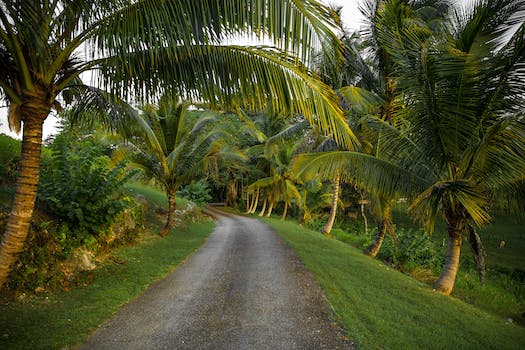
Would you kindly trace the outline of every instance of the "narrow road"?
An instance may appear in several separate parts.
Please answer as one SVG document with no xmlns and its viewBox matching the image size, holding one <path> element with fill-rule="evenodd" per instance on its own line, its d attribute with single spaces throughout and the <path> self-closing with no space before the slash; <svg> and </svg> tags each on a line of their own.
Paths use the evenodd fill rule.
<svg viewBox="0 0 525 350">
<path fill-rule="evenodd" d="M 252 349 L 350 349 L 349 345 L 341 339 L 338 328 L 330 322 L 328 308 L 319 287 L 291 249 L 266 225 L 254 219 L 219 215 L 216 228 L 206 244 L 170 275 L 152 286 L 140 297 L 126 305 L 105 325 L 95 332 L 89 340 L 80 349 L 211 349 L 215 350 Z"/>
</svg>

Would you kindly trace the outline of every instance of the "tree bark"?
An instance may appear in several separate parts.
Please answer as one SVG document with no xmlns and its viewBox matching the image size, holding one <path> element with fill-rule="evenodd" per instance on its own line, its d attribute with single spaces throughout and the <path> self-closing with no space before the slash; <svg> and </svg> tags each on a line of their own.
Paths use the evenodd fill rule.
<svg viewBox="0 0 525 350">
<path fill-rule="evenodd" d="M 477 232 L 471 224 L 467 225 L 467 229 L 469 233 L 469 241 L 474 260 L 476 264 L 476 267 L 480 281 L 480 283 L 485 284 L 486 275 L 485 254 L 481 239 Z"/>
<path fill-rule="evenodd" d="M 361 212 L 363 219 L 364 224 L 365 234 L 368 235 L 368 222 L 367 217 L 365 213 L 364 206 L 364 204 L 361 204 Z"/>
<path fill-rule="evenodd" d="M 462 240 L 462 233 L 465 229 L 466 219 L 463 214 L 464 210 L 457 210 L 452 213 L 449 213 L 453 210 L 445 210 L 445 216 L 447 223 L 447 229 L 449 237 L 446 261 L 441 275 L 434 285 L 434 290 L 435 290 L 446 295 L 450 295 L 453 289 L 459 265 Z"/>
<path fill-rule="evenodd" d="M 251 215 L 252 214 L 255 213 L 256 209 L 257 209 L 258 203 L 259 198 L 260 190 L 258 187 L 257 190 L 255 200 L 250 210 Z"/>
<path fill-rule="evenodd" d="M 322 233 L 326 235 L 330 233 L 333 227 L 333 225 L 335 221 L 337 210 L 338 199 L 339 195 L 340 183 L 340 176 L 341 175 L 337 174 L 334 179 L 334 187 L 331 207 L 330 214 L 329 218 L 322 231 Z"/>
<path fill-rule="evenodd" d="M 288 209 L 288 204 L 286 201 L 284 204 L 284 209 L 283 214 L 281 219 L 283 222 L 286 218 Z"/>
<path fill-rule="evenodd" d="M 166 237 L 174 226 L 175 222 L 175 210 L 176 206 L 175 197 L 175 190 L 171 188 L 167 190 L 168 202 L 168 211 L 166 224 L 160 234 L 162 237 Z"/>
<path fill-rule="evenodd" d="M 33 105 L 30 101 L 23 111 L 23 136 L 21 154 L 15 195 L 12 209 L 8 219 L 6 227 L 0 248 L 0 287 L 6 283 L 10 272 L 14 263 L 16 262 L 18 254 L 23 250 L 24 243 L 28 233 L 33 212 L 39 179 L 42 139 L 43 122 L 51 110 L 49 106 Z"/>
<path fill-rule="evenodd" d="M 227 188 L 225 202 L 226 205 L 232 207 L 236 206 L 238 197 L 238 188 L 237 181 L 233 180 L 229 182 L 228 181 Z"/>
<path fill-rule="evenodd" d="M 245 201 L 246 213 L 248 213 L 250 206 L 250 196 L 248 191 L 245 191 L 246 198 Z"/>
<path fill-rule="evenodd" d="M 392 223 L 392 218 L 391 207 L 389 203 L 385 205 L 383 210 L 382 217 L 378 224 L 378 229 L 376 233 L 374 241 L 365 249 L 364 253 L 369 256 L 376 257 L 381 247 L 387 232 L 388 231 L 392 232 L 393 228 Z"/>
<path fill-rule="evenodd" d="M 270 217 L 273 209 L 274 204 L 273 201 L 270 201 L 270 204 L 267 212 L 266 217 Z"/>
<path fill-rule="evenodd" d="M 263 202 L 263 206 L 259 214 L 257 215 L 260 217 L 264 216 L 264 214 L 266 210 L 268 200 L 266 198 Z"/>
</svg>

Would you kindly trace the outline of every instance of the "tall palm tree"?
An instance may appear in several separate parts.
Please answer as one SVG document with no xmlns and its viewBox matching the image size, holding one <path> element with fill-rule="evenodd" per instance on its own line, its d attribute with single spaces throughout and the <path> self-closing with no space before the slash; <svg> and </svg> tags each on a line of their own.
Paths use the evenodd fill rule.
<svg viewBox="0 0 525 350">
<path fill-rule="evenodd" d="M 238 103 L 258 109 L 264 104 L 271 104 L 275 109 L 293 113 L 303 113 L 309 120 L 334 131 L 340 138 L 351 144 L 348 128 L 342 121 L 335 95 L 324 85 L 310 75 L 306 67 L 315 47 L 334 44 L 330 21 L 330 11 L 315 1 L 293 0 L 225 0 L 216 1 L 174 0 L 161 1 L 151 0 L 124 1 L 114 0 L 70 1 L 0 0 L 0 96 L 9 106 L 8 116 L 10 128 L 19 132 L 23 123 L 23 144 L 16 194 L 0 249 L 0 286 L 4 284 L 18 253 L 22 250 L 32 214 L 38 181 L 43 122 L 53 110 L 60 111 L 62 102 L 69 102 L 72 98 L 104 101 L 106 91 L 125 99 L 133 98 L 154 99 L 167 89 L 182 96 L 217 105 L 221 103 Z M 221 44 L 225 39 L 249 33 L 270 39 L 276 47 L 251 47 Z M 81 83 L 80 74 L 94 72 L 95 89 Z"/>
<path fill-rule="evenodd" d="M 403 33 L 395 30 L 398 19 L 386 6 L 381 14 L 384 25 L 378 36 L 396 64 L 392 77 L 396 80 L 399 92 L 394 100 L 393 109 L 396 116 L 405 123 L 401 131 L 378 119 L 373 124 L 384 131 L 384 158 L 354 154 L 318 155 L 326 158 L 309 170 L 333 173 L 351 165 L 358 165 L 349 176 L 359 178 L 367 176 L 367 186 L 384 195 L 395 196 L 395 192 L 416 195 L 410 206 L 410 213 L 425 224 L 428 232 L 432 232 L 437 218 L 442 216 L 447 226 L 448 248 L 444 269 L 433 287 L 439 292 L 451 294 L 458 269 L 463 236 L 469 237 L 474 248 L 476 262 L 481 260 L 481 243 L 474 227 L 486 224 L 490 219 L 490 209 L 499 198 L 503 198 L 520 211 L 525 210 L 522 186 L 525 172 L 525 133 L 524 100 L 525 82 L 523 71 L 525 67 L 525 5 L 521 0 L 478 1 L 457 11 L 442 29 L 441 33 L 429 36 L 419 25 L 404 28 Z"/>
<path fill-rule="evenodd" d="M 402 120 L 396 117 L 394 106 L 398 94 L 395 80 L 393 76 L 396 63 L 392 58 L 389 52 L 381 44 L 379 34 L 385 18 L 384 13 L 386 8 L 397 20 L 389 24 L 395 27 L 397 32 L 402 33 L 405 27 L 411 27 L 414 20 L 421 22 L 422 28 L 428 35 L 439 28 L 439 25 L 447 13 L 449 5 L 444 0 L 421 0 L 413 1 L 401 0 L 397 1 L 369 0 L 362 4 L 361 11 L 365 18 L 366 25 L 360 30 L 361 36 L 356 38 L 346 35 L 343 39 L 347 50 L 345 71 L 353 73 L 355 83 L 340 87 L 338 91 L 343 97 L 349 107 L 350 113 L 355 119 L 372 115 L 398 127 L 402 127 Z M 372 207 L 378 220 L 377 231 L 373 242 L 365 250 L 365 254 L 373 257 L 377 255 L 387 232 L 393 234 L 392 215 L 392 203 L 393 199 L 377 193 L 371 193 L 373 198 Z M 380 158 L 382 145 L 381 140 L 381 129 L 378 134 L 371 133 L 369 129 L 367 132 L 360 131 L 361 142 L 365 145 L 362 152 L 371 152 Z"/>
<path fill-rule="evenodd" d="M 412 214 L 425 223 L 431 232 L 436 218 L 441 214 L 446 222 L 449 240 L 446 265 L 434 288 L 448 295 L 452 291 L 458 267 L 463 236 L 479 237 L 473 227 L 489 223 L 491 202 L 494 193 L 509 189 L 513 193 L 525 174 L 525 123 L 524 119 L 525 63 L 525 5 L 522 1 L 506 0 L 487 1 L 483 0 L 459 10 L 444 29 L 444 34 L 432 40 L 423 40 L 415 33 L 409 30 L 403 42 L 393 39 L 391 34 L 382 33 L 383 40 L 397 62 L 396 78 L 405 96 L 397 101 L 400 116 L 409 122 L 410 138 L 418 148 L 418 161 L 429 169 L 428 177 L 432 183 L 415 200 L 410 207 Z M 517 26 L 517 31 L 511 34 L 508 30 Z M 475 255 L 480 260 L 479 248 Z M 476 238 L 470 242 L 476 247 Z"/>
</svg>

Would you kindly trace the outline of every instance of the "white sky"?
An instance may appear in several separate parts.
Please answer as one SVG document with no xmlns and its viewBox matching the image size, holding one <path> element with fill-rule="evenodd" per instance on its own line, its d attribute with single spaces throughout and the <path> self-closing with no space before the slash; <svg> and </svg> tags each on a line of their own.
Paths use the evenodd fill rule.
<svg viewBox="0 0 525 350">
<path fill-rule="evenodd" d="M 342 14 L 342 18 L 345 25 L 345 29 L 354 30 L 359 29 L 362 17 L 358 9 L 358 0 L 322 0 L 320 1 L 326 4 L 334 4 L 339 6 L 343 6 Z M 7 107 L 0 107 L 0 133 L 4 133 L 14 137 L 21 138 L 21 134 L 17 136 L 16 134 L 9 131 L 7 117 Z M 44 123 L 44 139 L 56 131 L 57 119 L 53 116 L 49 116 Z"/>
</svg>

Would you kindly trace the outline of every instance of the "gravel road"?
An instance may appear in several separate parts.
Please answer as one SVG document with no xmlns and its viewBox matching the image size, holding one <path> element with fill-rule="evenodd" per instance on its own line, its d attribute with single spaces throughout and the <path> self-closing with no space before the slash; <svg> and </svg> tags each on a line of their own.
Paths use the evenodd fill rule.
<svg viewBox="0 0 525 350">
<path fill-rule="evenodd" d="M 328 307 L 319 287 L 291 249 L 266 225 L 254 219 L 219 214 L 216 228 L 204 246 L 166 278 L 154 284 L 140 297 L 126 305 L 106 324 L 99 328 L 80 349 L 211 349 L 215 350 L 230 349 L 351 349 L 350 345 L 341 338 L 339 329 L 330 321 Z"/>
</svg>

